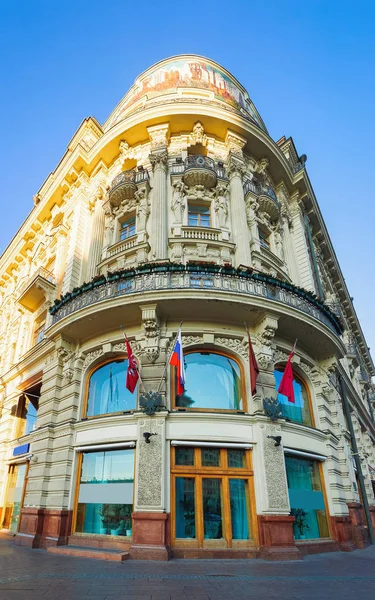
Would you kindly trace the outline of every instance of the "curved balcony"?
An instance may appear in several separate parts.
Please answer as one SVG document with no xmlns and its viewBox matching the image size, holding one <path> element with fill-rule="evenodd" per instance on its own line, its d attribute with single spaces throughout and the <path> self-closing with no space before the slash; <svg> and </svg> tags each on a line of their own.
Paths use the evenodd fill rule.
<svg viewBox="0 0 375 600">
<path fill-rule="evenodd" d="M 135 193 L 137 188 L 135 183 L 136 179 L 136 174 L 135 170 L 128 170 L 122 172 L 116 176 L 112 182 L 111 187 L 109 191 L 109 197 L 110 203 L 114 206 L 119 206 L 123 200 L 130 199 L 134 198 Z"/>
<path fill-rule="evenodd" d="M 237 269 L 212 263 L 200 264 L 152 263 L 140 265 L 137 269 L 129 269 L 96 278 L 81 289 L 79 294 L 68 294 L 50 309 L 53 319 L 50 335 L 63 329 L 69 334 L 86 336 L 100 328 L 108 330 L 118 327 L 121 322 L 125 304 L 127 317 L 136 319 L 139 311 L 139 300 L 164 303 L 166 312 L 172 315 L 177 307 L 188 319 L 190 315 L 206 318 L 233 319 L 233 313 L 239 321 L 255 318 L 259 319 L 264 310 L 270 310 L 279 316 L 279 332 L 285 336 L 303 336 L 303 344 L 307 350 L 318 351 L 329 357 L 334 347 L 343 348 L 339 336 L 342 332 L 342 325 L 335 315 L 326 306 L 305 290 L 262 273 L 255 273 L 248 269 Z"/>
<path fill-rule="evenodd" d="M 214 160 L 208 157 L 199 155 L 190 155 L 186 157 L 183 178 L 184 183 L 189 186 L 201 185 L 208 189 L 210 189 L 216 185 L 217 181 L 217 175 Z"/>
<path fill-rule="evenodd" d="M 251 180 L 247 180 L 244 184 L 244 192 L 245 198 L 250 193 L 257 196 L 257 200 L 259 204 L 259 207 L 262 212 L 266 212 L 270 217 L 272 221 L 276 220 L 280 213 L 280 204 L 277 198 L 276 194 L 272 188 L 268 185 Z"/>
</svg>

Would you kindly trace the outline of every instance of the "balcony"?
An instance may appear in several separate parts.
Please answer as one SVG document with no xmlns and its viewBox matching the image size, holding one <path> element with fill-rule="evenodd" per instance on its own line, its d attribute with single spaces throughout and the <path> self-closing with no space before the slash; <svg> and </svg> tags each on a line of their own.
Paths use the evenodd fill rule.
<svg viewBox="0 0 375 600">
<path fill-rule="evenodd" d="M 183 302 L 189 296 L 188 290 L 200 293 L 199 287 L 204 291 L 209 288 L 213 298 L 217 299 L 218 292 L 224 301 L 229 294 L 231 303 L 237 296 L 236 303 L 248 312 L 248 304 L 265 308 L 264 301 L 272 301 L 273 309 L 279 312 L 285 322 L 286 333 L 294 334 L 293 315 L 307 315 L 317 322 L 324 325 L 336 336 L 342 335 L 342 324 L 329 309 L 308 292 L 291 284 L 262 273 L 254 273 L 250 270 L 240 269 L 200 264 L 196 266 L 173 263 L 152 263 L 142 265 L 136 269 L 130 269 L 113 274 L 109 279 L 102 277 L 91 283 L 90 288 L 82 290 L 78 296 L 67 295 L 65 299 L 56 303 L 50 310 L 53 317 L 53 326 L 70 315 L 74 315 L 74 323 L 70 320 L 68 327 L 78 327 L 78 317 L 74 314 L 83 309 L 96 305 L 98 313 L 107 308 L 102 304 L 118 298 L 122 310 L 124 305 L 124 296 L 128 297 L 127 304 L 138 303 L 140 294 L 144 302 L 148 294 L 154 299 L 159 296 L 170 302 L 179 292 Z M 313 349 L 318 341 L 314 339 L 311 326 L 307 326 L 307 336 L 304 340 L 305 345 L 311 342 Z M 203 315 L 203 298 L 193 298 L 199 302 L 200 315 Z M 208 302 L 208 312 L 212 316 L 213 307 L 209 297 L 205 298 Z M 111 310 L 109 318 L 114 318 L 113 328 L 116 326 L 116 312 Z M 222 308 L 227 316 L 228 306 L 223 302 Z M 215 303 L 217 310 L 221 310 L 220 303 Z M 205 285 L 197 285 L 197 281 L 205 282 Z M 179 305 L 173 301 L 174 306 Z"/>
<path fill-rule="evenodd" d="M 274 191 L 270 186 L 263 183 L 257 182 L 253 180 L 246 180 L 244 184 L 244 191 L 245 199 L 248 194 L 252 194 L 257 196 L 257 200 L 259 204 L 259 208 L 262 212 L 266 212 L 269 216 L 272 221 L 275 221 L 278 217 L 280 213 L 280 204 Z"/>
<path fill-rule="evenodd" d="M 47 299 L 51 299 L 56 289 L 56 281 L 54 275 L 49 271 L 43 267 L 39 267 L 27 280 L 21 287 L 19 296 L 17 300 L 21 305 L 32 312 L 33 312 Z"/>
<path fill-rule="evenodd" d="M 183 176 L 184 183 L 189 186 L 201 185 L 208 189 L 210 189 L 217 185 L 217 175 L 214 160 L 206 156 L 194 155 L 188 155 L 185 160 L 185 166 Z"/>
<path fill-rule="evenodd" d="M 111 205 L 116 207 L 120 205 L 122 201 L 134 198 L 135 193 L 137 188 L 136 185 L 136 173 L 134 169 L 130 170 L 124 171 L 117 175 L 112 182 L 111 187 L 109 191 L 109 198 Z"/>
</svg>

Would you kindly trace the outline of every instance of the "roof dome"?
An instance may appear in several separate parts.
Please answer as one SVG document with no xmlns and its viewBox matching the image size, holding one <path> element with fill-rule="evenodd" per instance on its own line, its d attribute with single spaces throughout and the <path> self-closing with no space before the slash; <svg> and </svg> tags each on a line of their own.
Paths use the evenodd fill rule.
<svg viewBox="0 0 375 600">
<path fill-rule="evenodd" d="M 141 74 L 116 108 L 105 124 L 104 129 L 108 130 L 129 115 L 160 103 L 182 103 L 197 100 L 202 103 L 218 104 L 223 108 L 233 112 L 239 113 L 245 118 L 249 119 L 266 132 L 264 123 L 245 89 L 228 71 L 212 60 L 196 55 L 180 55 L 163 60 L 155 64 Z"/>
</svg>

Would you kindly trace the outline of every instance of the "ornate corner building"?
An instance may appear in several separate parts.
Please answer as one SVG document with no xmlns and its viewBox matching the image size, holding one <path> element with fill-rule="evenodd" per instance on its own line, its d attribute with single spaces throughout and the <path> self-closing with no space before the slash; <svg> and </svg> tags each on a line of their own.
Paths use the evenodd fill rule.
<svg viewBox="0 0 375 600">
<path fill-rule="evenodd" d="M 273 141 L 243 86 L 219 64 L 198 56 L 185 55 L 163 60 L 142 73 L 102 127 L 94 118 L 85 119 L 69 144 L 65 155 L 34 198 L 34 207 L 1 258 L 0 359 L 0 510 L 2 528 L 14 534 L 16 544 L 58 551 L 71 545 L 128 552 L 133 558 L 204 557 L 244 557 L 297 558 L 311 552 L 364 547 L 368 542 L 368 524 L 363 507 L 368 500 L 370 518 L 374 518 L 375 441 L 373 363 L 306 171 L 306 156 L 299 156 L 291 137 Z M 181 321 L 186 377 L 185 394 L 177 395 L 175 375 L 167 360 Z M 299 338 L 293 361 L 295 404 L 276 392 L 294 339 Z M 142 375 L 134 395 L 125 388 L 127 357 L 122 328 L 126 331 Z M 255 395 L 251 393 L 247 323 L 260 371 Z M 337 387 L 337 373 L 345 387 Z"/>
</svg>

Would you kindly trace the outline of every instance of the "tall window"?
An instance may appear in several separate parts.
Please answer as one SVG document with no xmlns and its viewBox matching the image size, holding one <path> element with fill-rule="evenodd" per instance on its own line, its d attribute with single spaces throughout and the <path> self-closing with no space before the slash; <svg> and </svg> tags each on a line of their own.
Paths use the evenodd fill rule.
<svg viewBox="0 0 375 600">
<path fill-rule="evenodd" d="M 314 460 L 296 457 L 291 455 L 286 455 L 285 458 L 289 497 L 291 509 L 291 514 L 295 516 L 294 529 L 294 537 L 297 539 L 305 539 L 325 537 L 329 537 L 329 533 L 326 514 L 324 498 L 318 462 Z"/>
<path fill-rule="evenodd" d="M 37 344 L 43 340 L 46 326 L 46 312 L 45 312 L 35 321 L 34 325 L 33 334 L 33 339 L 32 344 L 33 346 Z"/>
<path fill-rule="evenodd" d="M 185 372 L 186 376 L 185 391 L 182 396 L 176 396 L 176 407 L 181 407 L 197 409 L 242 410 L 244 406 L 241 379 L 241 371 L 237 362 L 227 356 L 207 351 L 195 351 L 185 355 Z"/>
<path fill-rule="evenodd" d="M 8 475 L 8 484 L 4 506 L 3 521 L 1 525 L 4 529 L 9 529 L 14 534 L 18 533 L 19 519 L 24 493 L 25 481 L 28 468 L 27 462 L 15 465 L 10 465 Z"/>
<path fill-rule="evenodd" d="M 278 393 L 278 399 L 281 405 L 282 411 L 282 416 L 295 422 L 310 426 L 314 425 L 313 424 L 311 416 L 309 397 L 307 389 L 304 383 L 299 378 L 295 376 L 293 383 L 295 403 L 291 403 L 286 396 Z M 276 389 L 278 389 L 283 373 L 284 369 L 278 367 L 274 372 L 276 383 Z"/>
<path fill-rule="evenodd" d="M 240 449 L 175 447 L 172 458 L 172 467 L 175 501 L 174 508 L 174 530 L 173 535 L 176 545 L 180 544 L 192 547 L 235 547 L 246 545 L 253 538 L 251 521 L 252 475 L 249 451 Z"/>
<path fill-rule="evenodd" d="M 90 417 L 104 414 L 134 410 L 136 407 L 136 391 L 132 395 L 126 388 L 126 375 L 128 364 L 127 360 L 121 359 L 104 364 L 96 369 L 92 374 L 89 381 L 87 404 L 87 411 L 85 416 Z"/>
<path fill-rule="evenodd" d="M 211 220 L 210 219 L 210 208 L 207 206 L 201 206 L 197 205 L 189 204 L 188 209 L 188 225 L 191 226 L 206 227 L 210 227 Z"/>
<path fill-rule="evenodd" d="M 134 450 L 130 449 L 96 452 L 83 452 L 78 497 L 76 527 L 76 532 L 117 536 L 132 536 L 132 523 L 134 476 Z"/>
<path fill-rule="evenodd" d="M 263 230 L 260 227 L 259 229 L 259 237 L 260 245 L 265 248 L 270 249 L 270 242 L 268 233 L 267 233 Z"/>
<path fill-rule="evenodd" d="M 120 224 L 120 240 L 124 240 L 136 234 L 136 228 L 135 217 L 131 217 L 125 221 Z"/>
</svg>

